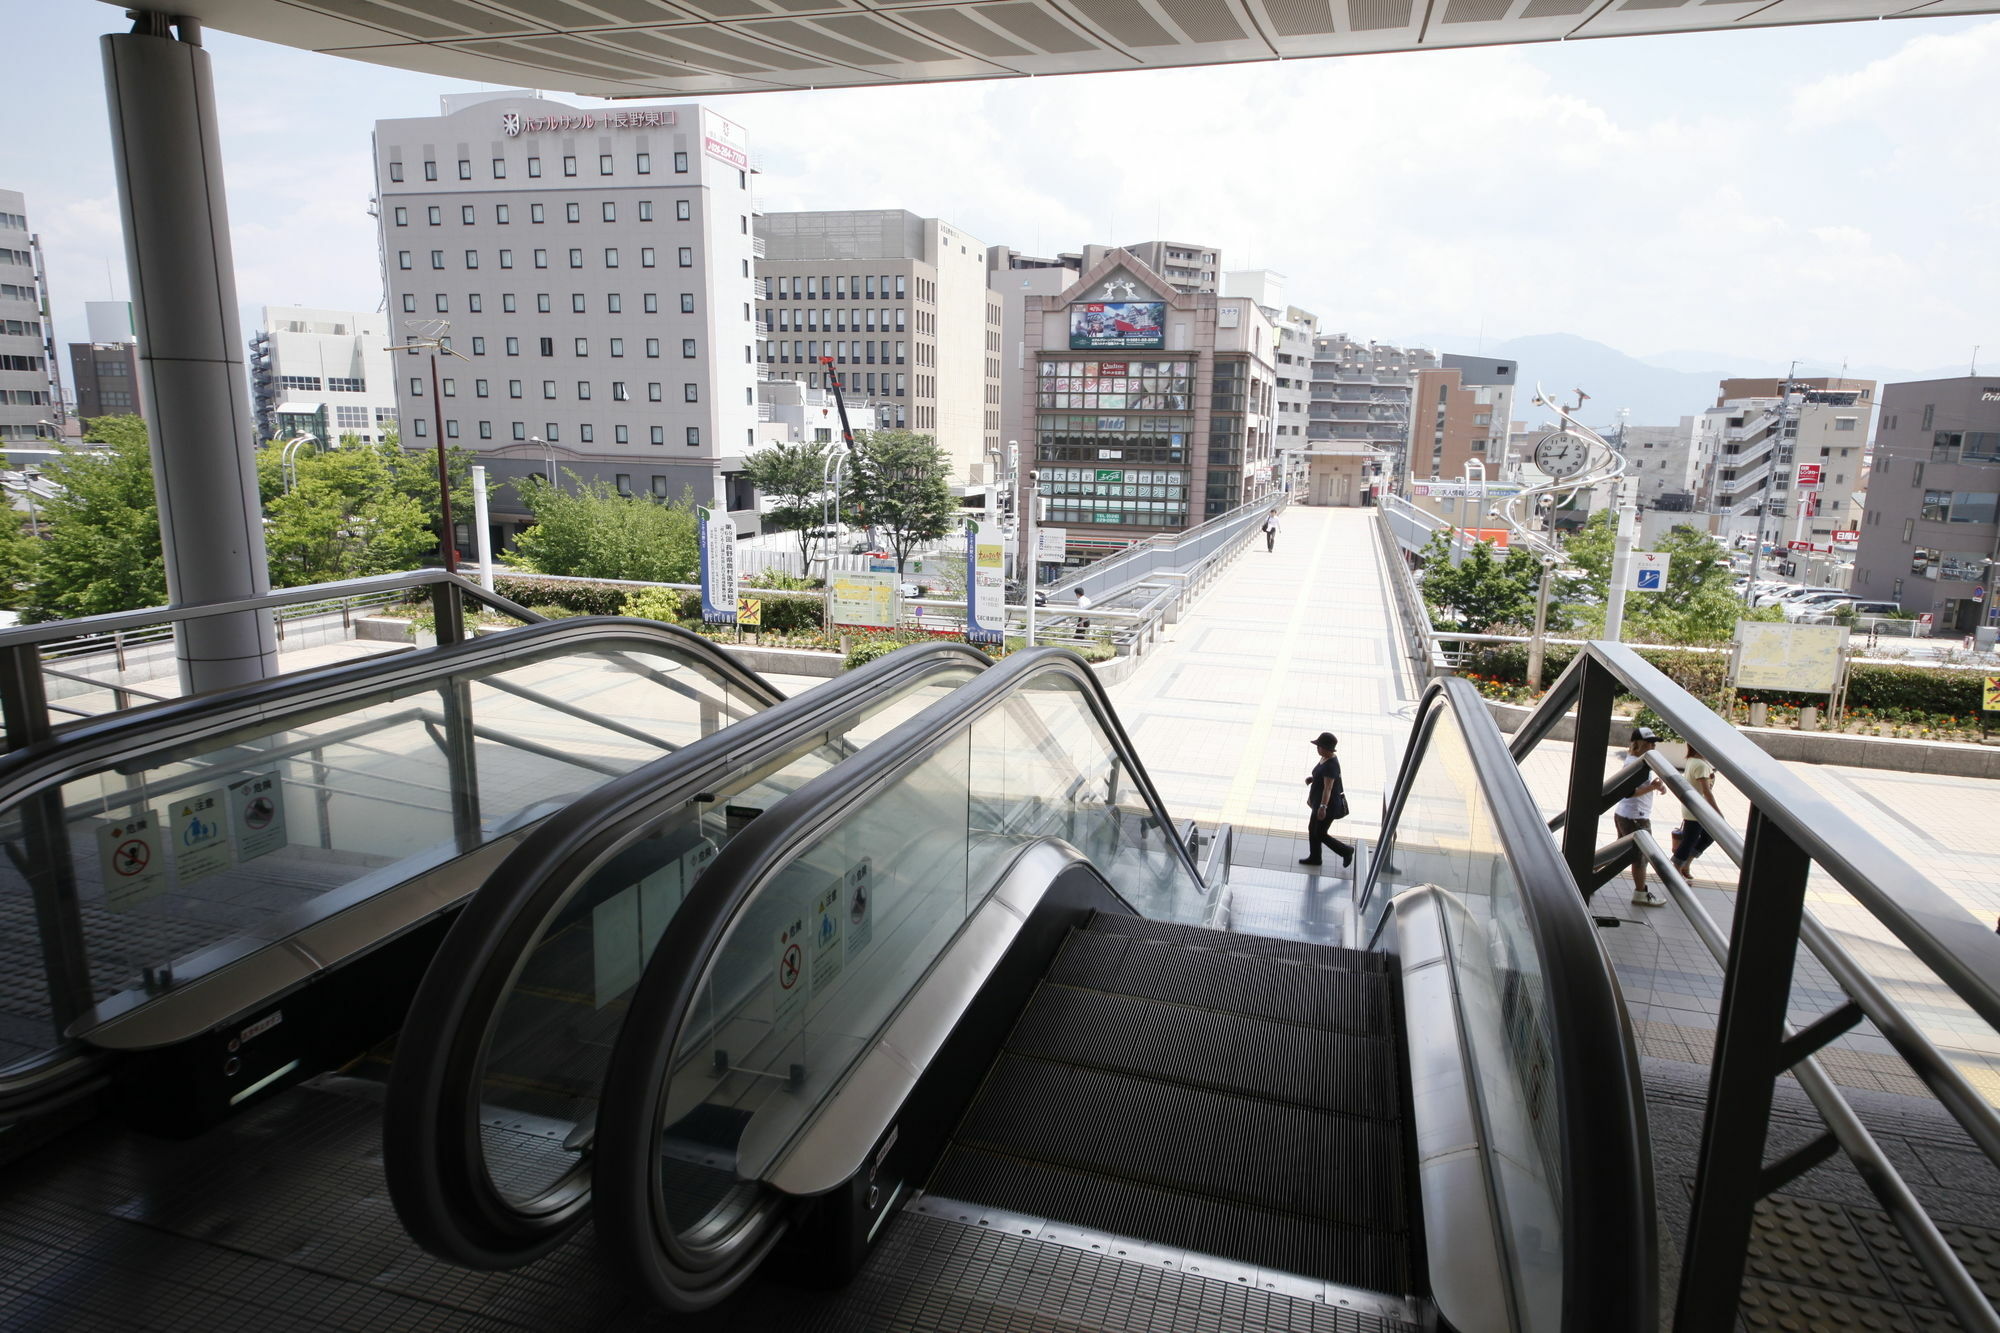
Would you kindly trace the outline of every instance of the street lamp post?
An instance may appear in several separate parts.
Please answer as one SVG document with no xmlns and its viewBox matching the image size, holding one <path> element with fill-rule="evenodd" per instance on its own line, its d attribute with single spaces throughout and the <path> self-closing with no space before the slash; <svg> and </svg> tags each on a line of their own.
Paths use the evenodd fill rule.
<svg viewBox="0 0 2000 1333">
<path fill-rule="evenodd" d="M 439 351 L 468 360 L 449 346 L 445 335 L 449 321 L 421 321 L 429 331 L 414 334 L 406 345 L 385 349 L 393 352 L 423 350 L 429 354 L 433 407 L 433 419 L 438 475 L 440 486 L 441 548 L 445 571 L 455 574 L 458 568 L 455 527 L 451 504 L 448 462 L 437 360 Z"/>
<path fill-rule="evenodd" d="M 555 472 L 554 447 L 541 437 L 532 435 L 528 437 L 530 443 L 541 445 L 545 455 L 545 477 L 548 484 L 552 487 L 556 485 Z"/>
</svg>

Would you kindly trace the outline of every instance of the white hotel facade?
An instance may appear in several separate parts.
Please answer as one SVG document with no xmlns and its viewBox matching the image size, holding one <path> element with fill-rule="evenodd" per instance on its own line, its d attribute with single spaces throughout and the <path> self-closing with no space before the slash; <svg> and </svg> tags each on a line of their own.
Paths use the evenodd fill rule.
<svg viewBox="0 0 2000 1333">
<path fill-rule="evenodd" d="M 440 420 L 447 443 L 478 452 L 496 482 L 568 470 L 626 491 L 723 503 L 745 520 L 753 498 L 737 469 L 755 443 L 757 363 L 752 176 L 746 133 L 722 116 L 692 103 L 583 110 L 524 92 L 446 96 L 439 117 L 377 121 L 374 146 L 380 231 L 392 336 L 398 344 L 444 320 L 452 355 L 438 358 L 439 393 L 434 404 L 429 357 L 408 351 L 394 356 L 396 397 L 405 447 L 432 446 Z M 527 515 L 508 488 L 495 497 L 495 520 L 501 539 Z"/>
</svg>

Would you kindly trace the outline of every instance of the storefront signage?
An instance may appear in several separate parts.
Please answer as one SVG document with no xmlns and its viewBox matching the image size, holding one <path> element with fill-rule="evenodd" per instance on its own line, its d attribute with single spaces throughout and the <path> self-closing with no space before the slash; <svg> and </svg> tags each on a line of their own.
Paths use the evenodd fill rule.
<svg viewBox="0 0 2000 1333">
<path fill-rule="evenodd" d="M 1163 334 L 1165 302 L 1117 302 L 1081 303 L 1070 307 L 1070 349 L 1160 348 L 1164 346 Z"/>
<path fill-rule="evenodd" d="M 1820 465 L 1814 464 L 1802 464 L 1798 466 L 1797 479 L 1797 485 L 1804 487 L 1815 487 L 1821 484 L 1822 469 Z"/>
<path fill-rule="evenodd" d="M 618 110 L 599 112 L 581 112 L 568 114 L 524 117 L 516 112 L 503 113 L 501 130 L 506 137 L 517 137 L 522 134 L 554 133 L 608 129 L 641 128 L 664 128 L 675 126 L 677 113 L 671 110 Z"/>
</svg>

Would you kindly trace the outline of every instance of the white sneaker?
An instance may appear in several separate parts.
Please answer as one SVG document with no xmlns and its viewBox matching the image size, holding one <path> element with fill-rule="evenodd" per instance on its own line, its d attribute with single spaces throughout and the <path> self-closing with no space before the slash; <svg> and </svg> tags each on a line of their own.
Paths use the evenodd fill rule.
<svg viewBox="0 0 2000 1333">
<path fill-rule="evenodd" d="M 1661 907 L 1667 905 L 1667 899 L 1651 891 L 1650 890 L 1633 894 L 1631 901 L 1634 905 L 1649 907 Z"/>
</svg>

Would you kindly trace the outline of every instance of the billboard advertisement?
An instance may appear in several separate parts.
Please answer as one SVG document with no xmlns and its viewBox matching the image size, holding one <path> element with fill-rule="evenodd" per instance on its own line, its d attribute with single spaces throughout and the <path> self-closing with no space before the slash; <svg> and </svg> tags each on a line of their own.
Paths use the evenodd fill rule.
<svg viewBox="0 0 2000 1333">
<path fill-rule="evenodd" d="M 1163 348 L 1165 302 L 1156 301 L 1144 302 L 1118 302 L 1080 303 L 1070 307 L 1070 348 L 1077 349 Z"/>
<path fill-rule="evenodd" d="M 700 594 L 704 622 L 712 624 L 737 624 L 737 573 L 735 561 L 735 526 L 725 512 L 707 507 L 699 507 L 697 528 Z"/>
</svg>

